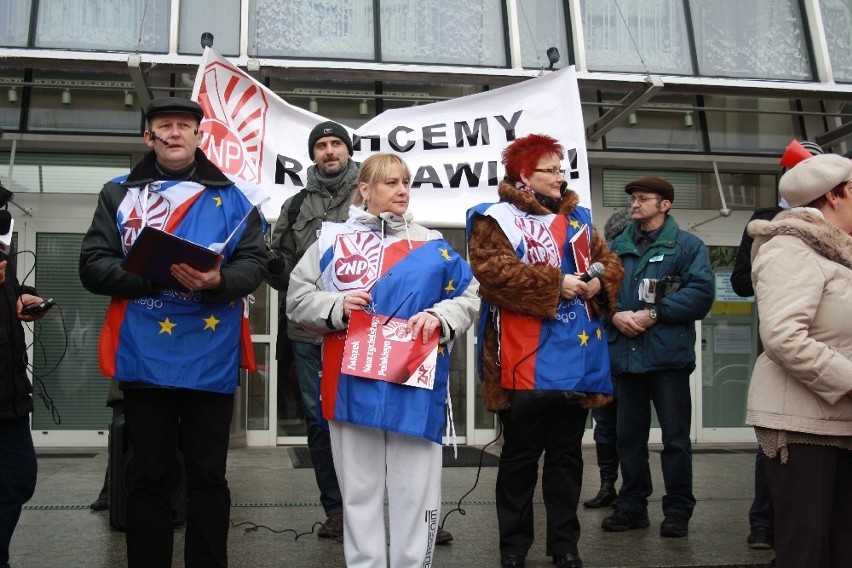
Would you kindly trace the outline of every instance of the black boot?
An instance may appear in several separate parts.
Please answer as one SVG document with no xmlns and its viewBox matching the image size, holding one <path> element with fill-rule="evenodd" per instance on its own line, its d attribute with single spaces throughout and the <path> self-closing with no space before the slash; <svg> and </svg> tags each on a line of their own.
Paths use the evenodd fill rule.
<svg viewBox="0 0 852 568">
<path fill-rule="evenodd" d="M 618 475 L 618 458 L 615 444 L 596 444 L 597 460 L 600 472 L 601 486 L 596 496 L 591 499 L 583 502 L 584 506 L 588 508 L 602 508 L 610 505 L 615 501 L 617 494 L 614 485 Z"/>
</svg>

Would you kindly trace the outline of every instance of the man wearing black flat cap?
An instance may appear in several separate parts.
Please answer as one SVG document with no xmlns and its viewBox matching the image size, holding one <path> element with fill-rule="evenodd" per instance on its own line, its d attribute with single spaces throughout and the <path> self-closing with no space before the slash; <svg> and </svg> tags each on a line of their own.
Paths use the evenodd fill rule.
<svg viewBox="0 0 852 568">
<path fill-rule="evenodd" d="M 263 233 L 264 221 L 257 207 L 268 197 L 259 188 L 227 177 L 198 149 L 203 109 L 193 101 L 175 97 L 153 100 L 146 109 L 145 144 L 151 149 L 129 174 L 108 182 L 101 191 L 92 223 L 82 242 L 79 269 L 82 285 L 92 293 L 112 296 L 99 346 L 101 372 L 119 382 L 123 392 L 127 439 L 133 454 L 127 500 L 126 539 L 129 568 L 170 568 L 173 544 L 172 496 L 179 439 L 185 465 L 187 498 L 184 557 L 186 566 L 226 568 L 230 505 L 226 465 L 231 420 L 240 367 L 253 368 L 247 298 L 262 283 L 267 263 Z M 122 262 L 144 228 L 152 227 L 207 247 L 214 243 L 225 243 L 213 267 L 201 270 L 183 262 L 170 265 L 170 275 L 180 284 L 153 281 L 122 269 Z"/>
<path fill-rule="evenodd" d="M 674 187 L 659 177 L 643 176 L 627 184 L 624 189 L 629 195 L 632 222 L 610 245 L 619 256 L 625 271 L 616 308 L 607 329 L 612 370 L 617 391 L 617 451 L 622 473 L 622 484 L 616 501 L 614 514 L 604 519 L 601 526 L 606 530 L 618 532 L 649 527 L 647 504 L 652 491 L 648 454 L 648 437 L 651 421 L 650 405 L 653 401 L 662 432 L 663 448 L 661 462 L 666 491 L 661 502 L 665 518 L 660 526 L 660 535 L 666 537 L 686 537 L 695 501 L 692 491 L 691 404 L 689 377 L 695 366 L 695 321 L 703 318 L 711 308 L 715 293 L 714 278 L 706 247 L 696 236 L 681 230 L 669 212 L 674 200 Z"/>
</svg>

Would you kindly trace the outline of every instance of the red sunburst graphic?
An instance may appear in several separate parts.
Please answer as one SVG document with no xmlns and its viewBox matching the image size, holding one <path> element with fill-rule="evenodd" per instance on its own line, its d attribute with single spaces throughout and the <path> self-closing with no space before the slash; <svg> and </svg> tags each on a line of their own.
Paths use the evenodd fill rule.
<svg viewBox="0 0 852 568">
<path fill-rule="evenodd" d="M 251 78 L 240 71 L 221 62 L 215 61 L 208 64 L 197 100 L 205 111 L 205 118 L 200 127 L 202 137 L 200 147 L 210 160 L 224 172 L 258 184 L 262 183 L 263 140 L 269 103 L 264 92 Z"/>
</svg>

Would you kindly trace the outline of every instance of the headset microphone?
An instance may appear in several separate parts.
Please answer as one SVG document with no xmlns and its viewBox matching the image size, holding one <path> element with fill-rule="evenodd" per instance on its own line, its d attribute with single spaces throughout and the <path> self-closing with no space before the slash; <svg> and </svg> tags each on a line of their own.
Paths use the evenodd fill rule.
<svg viewBox="0 0 852 568">
<path fill-rule="evenodd" d="M 160 137 L 156 135 L 153 131 L 149 131 L 149 140 L 154 141 L 159 141 L 166 145 L 166 146 L 170 146 L 170 144 L 167 140 Z"/>
</svg>

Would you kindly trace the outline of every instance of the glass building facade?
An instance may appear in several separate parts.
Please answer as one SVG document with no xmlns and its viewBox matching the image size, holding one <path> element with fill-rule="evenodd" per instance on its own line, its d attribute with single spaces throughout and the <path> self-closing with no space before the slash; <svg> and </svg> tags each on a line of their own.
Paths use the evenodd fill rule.
<svg viewBox="0 0 852 568">
<path fill-rule="evenodd" d="M 752 441 L 753 433 L 744 424 L 745 394 L 758 347 L 756 304 L 733 295 L 727 280 L 742 230 L 753 209 L 777 203 L 778 158 L 792 138 L 816 141 L 827 151 L 842 153 L 852 149 L 852 13 L 848 0 L 407 0 L 0 0 L 0 181 L 15 193 L 13 206 L 21 275 L 59 303 L 62 313 L 32 326 L 30 354 L 36 397 L 32 434 L 41 446 L 105 445 L 110 412 L 105 406 L 107 382 L 98 372 L 96 345 L 107 300 L 84 292 L 77 277 L 77 255 L 102 183 L 128 170 L 144 153 L 141 107 L 154 96 L 190 96 L 201 53 L 201 35 L 211 33 L 217 51 L 254 75 L 286 101 L 355 128 L 386 110 L 451 99 L 523 81 L 568 65 L 575 66 L 579 82 L 592 183 L 592 208 L 599 226 L 624 203 L 624 182 L 648 173 L 665 177 L 677 187 L 676 220 L 708 244 L 717 278 L 716 302 L 705 320 L 699 323 L 698 367 L 692 377 L 694 441 L 723 442 Z M 242 378 L 234 427 L 234 437 L 259 446 L 304 442 L 295 378 L 279 368 L 276 358 L 279 294 L 265 285 L 256 292 L 251 317 L 258 371 Z M 492 415 L 483 411 L 473 365 L 474 332 L 456 344 L 451 396 L 460 442 L 484 444 L 496 434 Z M 457 250 L 465 250 L 463 226 L 439 227 Z"/>
</svg>

